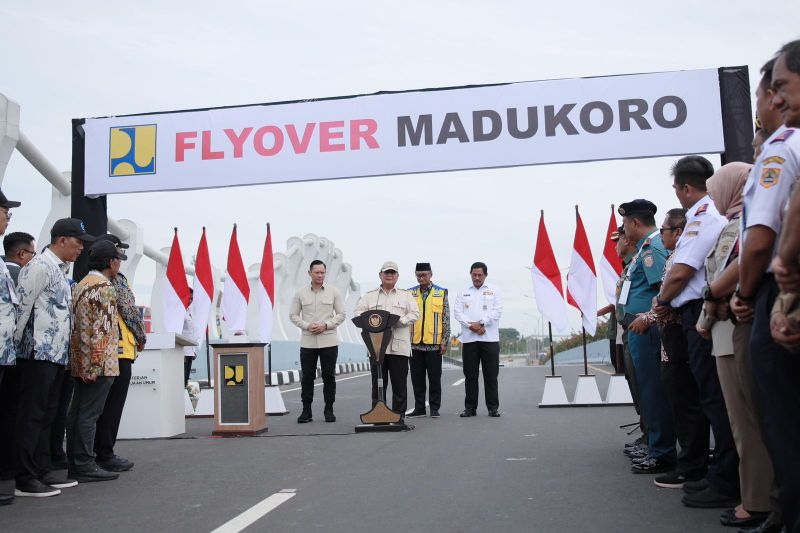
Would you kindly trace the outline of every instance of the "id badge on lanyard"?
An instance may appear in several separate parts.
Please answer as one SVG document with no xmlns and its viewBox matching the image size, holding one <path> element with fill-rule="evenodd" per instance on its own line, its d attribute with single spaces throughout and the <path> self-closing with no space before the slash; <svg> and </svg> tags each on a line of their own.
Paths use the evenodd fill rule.
<svg viewBox="0 0 800 533">
<path fill-rule="evenodd" d="M 631 283 L 630 279 L 626 278 L 623 283 L 618 301 L 619 304 L 623 306 L 627 304 Z"/>
</svg>

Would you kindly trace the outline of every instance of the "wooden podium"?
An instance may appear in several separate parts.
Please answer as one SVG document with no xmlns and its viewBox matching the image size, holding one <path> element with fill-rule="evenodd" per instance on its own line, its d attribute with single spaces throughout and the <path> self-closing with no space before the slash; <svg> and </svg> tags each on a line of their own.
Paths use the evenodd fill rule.
<svg viewBox="0 0 800 533">
<path fill-rule="evenodd" d="M 264 348 L 267 343 L 236 338 L 209 343 L 214 349 L 214 425 L 213 434 L 223 436 L 252 436 L 267 430 L 265 410 Z"/>
</svg>

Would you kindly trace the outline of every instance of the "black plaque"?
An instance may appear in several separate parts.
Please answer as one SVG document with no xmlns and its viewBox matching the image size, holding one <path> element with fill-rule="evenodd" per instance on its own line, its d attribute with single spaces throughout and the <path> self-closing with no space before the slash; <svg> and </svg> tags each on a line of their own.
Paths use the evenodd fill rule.
<svg viewBox="0 0 800 533">
<path fill-rule="evenodd" d="M 247 424 L 249 420 L 248 373 L 247 353 L 227 353 L 219 355 L 218 383 L 220 403 L 220 424 Z"/>
</svg>

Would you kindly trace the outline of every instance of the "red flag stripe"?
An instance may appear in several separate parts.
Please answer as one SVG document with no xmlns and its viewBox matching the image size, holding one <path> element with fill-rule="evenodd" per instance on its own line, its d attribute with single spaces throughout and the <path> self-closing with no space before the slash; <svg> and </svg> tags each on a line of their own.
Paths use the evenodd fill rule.
<svg viewBox="0 0 800 533">
<path fill-rule="evenodd" d="M 603 252 L 604 257 L 612 267 L 617 274 L 617 275 L 621 275 L 623 267 L 622 263 L 618 256 L 617 256 L 615 244 L 611 239 L 612 234 L 617 231 L 618 227 L 614 211 L 612 207 L 610 220 Z"/>
<path fill-rule="evenodd" d="M 206 236 L 206 231 L 204 227 L 202 235 L 198 248 L 195 266 L 196 277 L 201 284 L 203 288 L 212 300 L 214 292 L 212 268 L 211 265 Z"/>
<path fill-rule="evenodd" d="M 574 242 L 574 249 L 580 256 L 588 266 L 593 274 L 596 276 L 596 272 L 589 242 L 580 215 L 577 215 L 577 224 Z"/>
<path fill-rule="evenodd" d="M 540 218 L 537 237 L 537 242 L 533 261 L 536 266 L 558 290 L 562 297 L 564 293 L 560 273 L 546 228 L 542 214 Z"/>
<path fill-rule="evenodd" d="M 249 286 L 240 251 L 237 238 L 237 229 L 235 224 L 234 226 L 229 247 L 227 263 L 227 272 L 231 279 L 239 289 L 246 301 L 249 301 Z"/>
<path fill-rule="evenodd" d="M 173 240 L 168 261 L 166 276 L 185 308 L 189 306 L 190 292 L 183 262 L 176 228 L 174 233 Z"/>
<path fill-rule="evenodd" d="M 267 228 L 267 235 L 261 264 L 260 275 L 260 279 L 269 297 L 273 307 L 275 302 L 274 293 L 274 271 L 271 232 L 270 227 L 268 223 Z"/>
</svg>

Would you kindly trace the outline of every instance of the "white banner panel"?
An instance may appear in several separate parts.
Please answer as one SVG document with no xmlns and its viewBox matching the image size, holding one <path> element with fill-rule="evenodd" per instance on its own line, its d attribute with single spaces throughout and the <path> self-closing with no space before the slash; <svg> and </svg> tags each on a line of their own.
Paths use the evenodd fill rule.
<svg viewBox="0 0 800 533">
<path fill-rule="evenodd" d="M 500 85 L 392 93 L 309 101 L 90 119 L 85 120 L 85 193 L 97 194 L 206 188 L 240 185 L 614 159 L 720 152 L 724 151 L 718 74 L 716 69 L 518 83 Z"/>
</svg>

